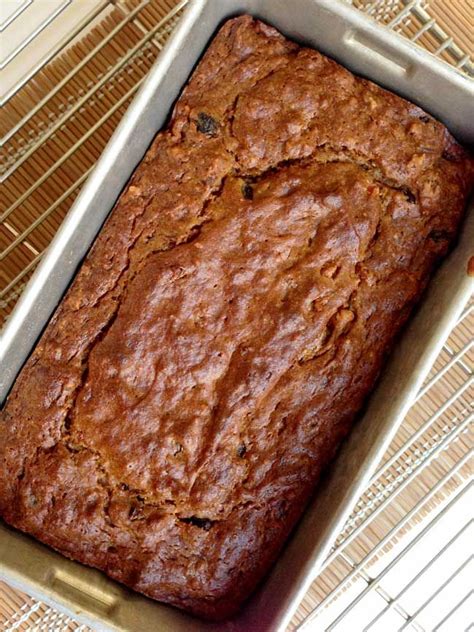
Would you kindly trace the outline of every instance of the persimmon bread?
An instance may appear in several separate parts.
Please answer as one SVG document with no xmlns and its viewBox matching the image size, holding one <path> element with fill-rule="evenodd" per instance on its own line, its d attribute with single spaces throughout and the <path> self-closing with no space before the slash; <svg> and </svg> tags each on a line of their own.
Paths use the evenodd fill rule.
<svg viewBox="0 0 474 632">
<path fill-rule="evenodd" d="M 5 521 L 74 559 L 97 568 L 138 591 L 208 619 L 232 615 L 265 575 L 305 507 L 322 471 L 331 460 L 372 389 L 395 338 L 422 294 L 432 271 L 455 238 L 473 181 L 473 161 L 440 123 L 413 104 L 353 74 L 317 51 L 299 46 L 248 15 L 227 21 L 216 35 L 177 102 L 168 126 L 155 137 L 19 376 L 2 411 L 0 425 L 0 514 Z"/>
</svg>

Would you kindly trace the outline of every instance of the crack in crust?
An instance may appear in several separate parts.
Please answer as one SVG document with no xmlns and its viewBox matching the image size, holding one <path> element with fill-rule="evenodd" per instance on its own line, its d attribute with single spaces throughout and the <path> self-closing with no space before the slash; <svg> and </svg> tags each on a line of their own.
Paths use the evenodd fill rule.
<svg viewBox="0 0 474 632">
<path fill-rule="evenodd" d="M 347 148 L 339 149 L 329 143 L 323 143 L 307 156 L 293 159 L 285 159 L 262 170 L 246 170 L 239 166 L 235 152 L 227 149 L 234 161 L 233 165 L 204 200 L 199 216 L 203 218 L 201 223 L 192 226 L 187 237 L 160 249 L 152 249 L 131 269 L 130 254 L 148 227 L 146 226 L 136 235 L 127 251 L 127 261 L 111 288 L 104 294 L 97 298 L 92 307 L 98 306 L 100 302 L 112 295 L 115 305 L 106 322 L 84 351 L 81 360 L 80 379 L 70 398 L 68 409 L 65 414 L 61 437 L 52 449 L 38 448 L 30 461 L 25 463 L 17 480 L 24 479 L 25 468 L 34 466 L 43 451 L 50 451 L 57 445 L 62 444 L 70 451 L 87 450 L 95 457 L 99 471 L 103 474 L 103 486 L 111 500 L 113 490 L 121 489 L 129 491 L 126 484 L 122 481 L 111 482 L 111 476 L 101 459 L 99 452 L 84 444 L 71 444 L 72 418 L 76 402 L 87 380 L 88 374 L 88 360 L 95 347 L 103 341 L 116 320 L 121 306 L 125 300 L 128 286 L 144 267 L 148 259 L 152 256 L 191 242 L 199 237 L 203 225 L 213 220 L 206 216 L 206 211 L 221 195 L 228 178 L 238 178 L 247 183 L 255 184 L 293 165 L 308 166 L 316 164 L 341 163 L 352 164 L 369 174 L 373 182 L 383 185 L 387 189 L 403 193 L 410 204 L 416 204 L 417 196 L 405 185 L 386 177 L 374 163 L 356 152 Z M 325 355 L 332 357 L 336 354 L 338 345 L 357 320 L 357 314 L 349 309 L 352 298 L 358 294 L 356 290 L 348 303 L 334 311 L 330 319 L 323 339 L 317 347 L 304 353 L 297 362 L 305 363 Z M 160 506 L 176 516 L 177 521 L 200 527 L 207 532 L 216 521 L 201 517 L 193 516 L 185 518 L 179 516 L 176 506 L 169 503 L 165 507 L 146 499 L 145 490 L 135 490 L 129 494 L 131 499 L 140 495 L 140 503 L 152 507 Z M 369 259 L 379 237 L 381 223 L 384 218 L 380 217 L 374 236 L 367 249 L 366 254 L 358 265 Z M 135 216 L 131 231 L 133 235 L 138 219 L 146 213 L 154 198 L 151 194 L 145 202 L 141 213 Z M 337 316 L 348 312 L 353 315 L 344 321 L 344 326 L 336 325 L 334 320 Z M 240 94 L 235 100 L 228 116 L 228 124 L 231 131 L 234 113 Z M 109 523 L 114 526 L 108 515 L 108 507 L 103 507 Z M 263 77 L 262 81 L 281 68 L 279 67 Z M 384 202 L 383 206 L 385 213 L 387 206 Z M 358 285 L 362 281 L 359 274 Z M 382 201 L 383 193 L 379 193 Z"/>
</svg>

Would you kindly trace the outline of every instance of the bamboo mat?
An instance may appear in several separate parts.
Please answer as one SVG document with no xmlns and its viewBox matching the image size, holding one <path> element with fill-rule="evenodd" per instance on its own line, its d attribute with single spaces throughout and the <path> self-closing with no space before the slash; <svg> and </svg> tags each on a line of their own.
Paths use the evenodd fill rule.
<svg viewBox="0 0 474 632">
<path fill-rule="evenodd" d="M 38 72 L 4 105 L 0 120 L 0 134 L 8 140 L 0 148 L 0 173 L 3 177 L 0 200 L 0 325 L 8 316 L 41 257 L 140 84 L 180 16 L 182 3 L 171 0 L 116 0 L 112 2 L 96 2 L 101 12 L 70 43 Z M 360 577 L 369 585 L 373 570 L 407 537 L 444 507 L 464 486 L 469 476 L 470 437 L 465 433 L 473 411 L 474 308 L 471 303 L 440 354 L 425 385 L 391 445 L 379 475 L 359 501 L 339 537 L 332 559 L 311 587 L 288 629 L 294 630 L 305 621 L 309 629 L 321 630 L 314 610 L 321 603 L 337 602 Z M 411 2 L 404 0 L 354 0 L 352 4 L 466 72 L 472 74 L 474 10 L 470 0 Z M 0 582 L 0 630 L 87 630 L 66 616 Z M 387 592 L 381 583 L 374 589 L 388 601 Z M 399 606 L 400 616 L 406 618 Z"/>
</svg>

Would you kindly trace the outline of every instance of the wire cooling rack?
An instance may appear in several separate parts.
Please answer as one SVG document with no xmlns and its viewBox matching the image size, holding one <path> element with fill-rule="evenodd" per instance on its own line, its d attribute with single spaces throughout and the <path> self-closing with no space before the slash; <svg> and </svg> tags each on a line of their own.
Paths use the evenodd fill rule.
<svg viewBox="0 0 474 632">
<path fill-rule="evenodd" d="M 187 0 L 47 0 L 14 0 L 1 3 L 0 36 L 10 45 L 0 50 L 0 70 L 7 78 L 0 83 L 2 112 L 0 123 L 0 323 L 5 320 L 120 119 L 181 14 Z M 463 313 L 375 475 L 353 511 L 323 567 L 289 626 L 289 630 L 354 632 L 403 630 L 455 632 L 472 628 L 473 597 L 469 587 L 473 563 L 466 553 L 474 539 L 469 514 L 474 501 L 470 475 L 471 438 L 469 432 L 474 406 L 474 302 Z M 432 52 L 467 76 L 474 78 L 473 49 L 474 8 L 469 0 L 352 0 L 351 4 Z M 0 631 L 52 631 L 89 630 L 65 615 L 0 582 Z M 30 27 L 22 34 L 21 23 Z"/>
</svg>

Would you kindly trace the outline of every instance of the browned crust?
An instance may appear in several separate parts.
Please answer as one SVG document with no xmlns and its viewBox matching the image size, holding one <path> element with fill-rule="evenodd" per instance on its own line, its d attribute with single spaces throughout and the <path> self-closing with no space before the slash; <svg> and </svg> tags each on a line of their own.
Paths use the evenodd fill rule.
<svg viewBox="0 0 474 632">
<path fill-rule="evenodd" d="M 472 181 L 473 163 L 441 124 L 412 104 L 354 75 L 315 51 L 298 47 L 265 25 L 245 15 L 223 25 L 177 103 L 169 128 L 158 134 L 17 381 L 0 418 L 0 514 L 10 523 L 75 559 L 106 571 L 110 576 L 150 596 L 212 619 L 233 613 L 266 572 L 302 511 L 323 467 L 329 462 L 373 385 L 394 338 L 422 292 L 432 268 L 453 242 Z"/>
</svg>

